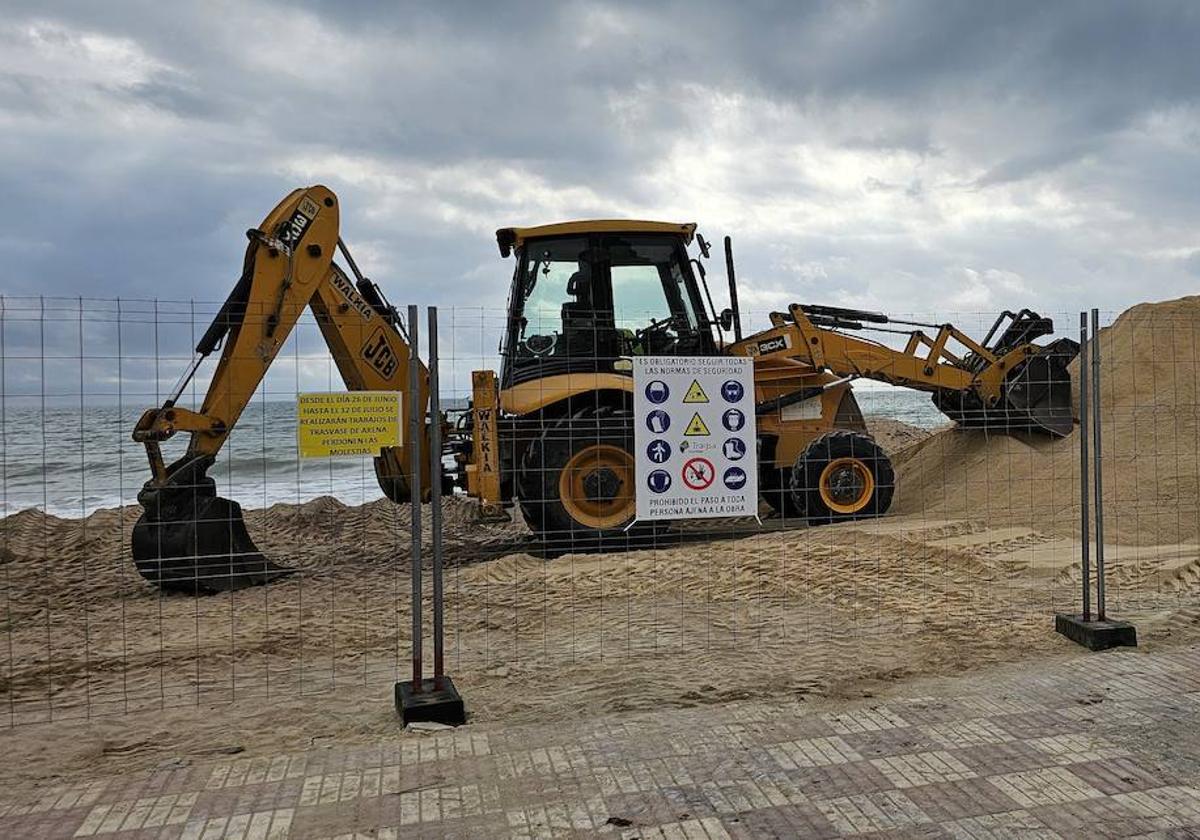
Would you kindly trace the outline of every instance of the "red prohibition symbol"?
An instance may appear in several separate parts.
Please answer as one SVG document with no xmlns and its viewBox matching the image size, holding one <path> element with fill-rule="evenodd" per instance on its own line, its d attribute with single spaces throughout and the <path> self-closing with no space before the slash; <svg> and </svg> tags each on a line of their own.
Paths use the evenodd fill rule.
<svg viewBox="0 0 1200 840">
<path fill-rule="evenodd" d="M 715 478 L 715 470 L 711 461 L 703 457 L 693 457 L 685 462 L 682 469 L 682 478 L 686 486 L 693 490 L 705 490 L 712 484 Z"/>
</svg>

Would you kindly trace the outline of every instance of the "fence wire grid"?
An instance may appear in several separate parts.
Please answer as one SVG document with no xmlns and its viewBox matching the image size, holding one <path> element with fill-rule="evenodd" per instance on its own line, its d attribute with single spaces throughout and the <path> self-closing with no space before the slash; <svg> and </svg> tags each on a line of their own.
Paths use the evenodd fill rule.
<svg viewBox="0 0 1200 840">
<path fill-rule="evenodd" d="M 556 528 L 553 465 L 527 455 L 530 440 L 614 444 L 633 439 L 626 407 L 581 396 L 566 413 L 538 412 L 507 420 L 505 495 L 524 497 L 486 520 L 460 486 L 442 500 L 447 666 L 470 701 L 472 684 L 498 685 L 514 696 L 555 681 L 599 708 L 635 708 L 644 693 L 681 705 L 766 692 L 801 693 L 911 673 L 950 670 L 1060 644 L 1053 635 L 1053 613 L 1078 610 L 1080 585 L 1080 467 L 1078 426 L 1065 437 L 957 427 L 924 393 L 858 378 L 850 384 L 862 418 L 843 416 L 834 423 L 873 439 L 895 471 L 894 498 L 883 513 L 824 525 L 789 502 L 792 471 L 760 466 L 761 518 L 694 520 L 626 534 L 625 542 L 592 540 Z M 192 349 L 221 306 L 217 303 L 4 297 L 0 304 L 0 704 L 9 725 L 382 686 L 409 676 L 411 507 L 384 499 L 371 457 L 302 461 L 296 451 L 296 396 L 345 388 L 314 316 L 303 314 L 210 469 L 220 495 L 241 503 L 250 535 L 268 558 L 297 572 L 269 585 L 204 597 L 164 592 L 140 577 L 131 559 L 130 533 L 142 510 L 135 500 L 149 474 L 144 448 L 130 434 L 142 411 L 160 406 L 193 357 Z M 1102 315 L 1100 400 L 1109 612 L 1170 628 L 1194 625 L 1200 575 L 1200 430 L 1197 397 L 1200 320 L 1194 307 L 1164 304 Z M 503 309 L 439 309 L 440 399 L 465 439 L 474 370 L 497 370 L 503 388 L 516 352 Z M 533 354 L 542 387 L 545 377 L 609 369 L 616 352 L 571 347 L 557 309 L 540 324 L 529 314 L 517 330 L 557 339 Z M 907 316 L 914 321 L 952 324 L 979 340 L 996 314 L 941 312 Z M 654 321 L 640 310 L 613 325 L 638 352 L 662 352 L 634 328 Z M 190 383 L 180 404 L 199 410 L 216 358 Z M 1056 337 L 1077 338 L 1078 313 L 1052 313 Z M 770 327 L 769 312 L 743 314 L 746 334 Z M 187 443 L 182 433 L 165 446 L 168 463 Z M 421 508 L 426 559 L 431 541 L 427 504 Z M 1070 367 L 1077 416 L 1078 359 Z"/>
</svg>

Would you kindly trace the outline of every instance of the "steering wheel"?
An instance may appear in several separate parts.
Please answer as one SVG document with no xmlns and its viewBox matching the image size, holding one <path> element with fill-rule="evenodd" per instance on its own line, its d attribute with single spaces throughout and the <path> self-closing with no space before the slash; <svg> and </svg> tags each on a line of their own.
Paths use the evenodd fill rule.
<svg viewBox="0 0 1200 840">
<path fill-rule="evenodd" d="M 522 341 L 522 346 L 531 356 L 538 357 L 552 353 L 557 345 L 558 334 L 552 334 L 550 335 L 531 335 Z"/>
<path fill-rule="evenodd" d="M 650 336 L 653 333 L 661 332 L 665 329 L 674 325 L 675 320 L 675 316 L 671 315 L 659 320 L 652 320 L 650 324 L 641 329 L 635 330 L 635 335 L 638 339 L 643 340 Z"/>
</svg>

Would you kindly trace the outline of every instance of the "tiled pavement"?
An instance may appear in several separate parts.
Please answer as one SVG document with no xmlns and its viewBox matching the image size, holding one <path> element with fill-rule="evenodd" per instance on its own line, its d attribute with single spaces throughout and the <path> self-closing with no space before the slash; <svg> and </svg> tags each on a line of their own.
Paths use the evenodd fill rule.
<svg viewBox="0 0 1200 840">
<path fill-rule="evenodd" d="M 1200 645 L 1155 652 L 1080 653 L 1029 665 L 998 668 L 959 679 L 916 682 L 883 699 L 839 705 L 808 702 L 753 702 L 541 725 L 481 725 L 430 734 L 405 734 L 373 746 L 237 759 L 23 792 L 0 792 L 0 838 L 129 838 L 263 840 L 279 838 L 516 838 L 592 836 L 686 840 L 762 837 L 1015 838 L 1200 837 Z"/>
</svg>

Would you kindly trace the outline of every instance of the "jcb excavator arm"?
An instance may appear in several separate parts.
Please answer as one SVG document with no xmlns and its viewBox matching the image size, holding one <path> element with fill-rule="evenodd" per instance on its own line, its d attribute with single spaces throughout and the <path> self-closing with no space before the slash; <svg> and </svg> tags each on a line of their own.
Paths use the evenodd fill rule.
<svg viewBox="0 0 1200 840">
<path fill-rule="evenodd" d="M 137 498 L 145 509 L 133 532 L 133 557 L 141 575 L 162 587 L 193 592 L 236 589 L 269 581 L 291 571 L 268 562 L 249 539 L 238 503 L 217 497 L 213 480 L 205 475 L 306 306 L 310 307 L 348 390 L 406 390 L 411 350 L 400 329 L 399 318 L 369 279 L 362 277 L 339 236 L 339 204 L 333 192 L 320 185 L 294 191 L 276 206 L 258 228 L 250 230 L 242 276 L 197 346 L 195 358 L 162 407 L 144 412 L 133 432 L 133 438 L 145 445 L 152 475 Z M 377 477 L 386 494 L 394 500 L 406 499 L 413 473 L 409 447 L 384 450 L 376 460 Z M 221 356 L 199 412 L 175 404 L 203 360 L 221 345 Z M 185 455 L 169 465 L 163 461 L 160 444 L 180 431 L 191 434 Z M 358 280 L 353 283 L 333 260 L 339 247 Z M 421 365 L 419 405 L 428 405 L 428 373 Z M 416 479 L 427 489 L 428 469 Z"/>
<path fill-rule="evenodd" d="M 1065 337 L 1042 347 L 1032 341 L 1053 331 L 1052 322 L 1028 310 L 1003 313 L 981 343 L 950 324 L 925 324 L 894 319 L 880 313 L 823 306 L 792 304 L 787 313 L 771 313 L 772 327 L 733 346 L 733 352 L 768 359 L 774 364 L 795 364 L 847 377 L 866 378 L 930 392 L 938 409 L 963 425 L 1009 430 L 1041 430 L 1060 437 L 1069 434 L 1073 426 L 1070 379 L 1066 366 L 1078 354 L 1079 344 Z M 847 333 L 872 330 L 908 336 L 903 351 L 876 341 Z M 961 356 L 949 349 L 952 345 L 967 350 Z M 931 337 L 921 328 L 937 330 Z M 894 329 L 893 324 L 916 329 Z M 1008 327 L 997 336 L 1001 325 Z"/>
</svg>

